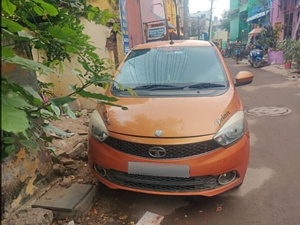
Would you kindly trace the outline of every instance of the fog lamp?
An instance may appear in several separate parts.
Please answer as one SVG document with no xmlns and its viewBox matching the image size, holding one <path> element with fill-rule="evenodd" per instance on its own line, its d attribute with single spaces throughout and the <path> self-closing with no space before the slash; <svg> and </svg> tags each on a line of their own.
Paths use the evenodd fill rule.
<svg viewBox="0 0 300 225">
<path fill-rule="evenodd" d="M 232 172 L 228 172 L 223 174 L 218 177 L 218 180 L 219 184 L 224 185 L 228 184 L 233 181 L 234 181 L 237 176 L 237 175 L 236 171 L 230 171 Z"/>
</svg>

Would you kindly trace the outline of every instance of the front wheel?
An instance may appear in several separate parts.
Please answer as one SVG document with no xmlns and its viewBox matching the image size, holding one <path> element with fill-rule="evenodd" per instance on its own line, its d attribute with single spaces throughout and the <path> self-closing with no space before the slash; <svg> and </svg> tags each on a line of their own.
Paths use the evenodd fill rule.
<svg viewBox="0 0 300 225">
<path fill-rule="evenodd" d="M 236 63 L 239 64 L 240 59 L 240 55 L 238 53 L 236 56 Z"/>
<path fill-rule="evenodd" d="M 255 59 L 253 62 L 253 67 L 255 68 L 259 68 L 261 65 L 262 60 Z"/>
</svg>

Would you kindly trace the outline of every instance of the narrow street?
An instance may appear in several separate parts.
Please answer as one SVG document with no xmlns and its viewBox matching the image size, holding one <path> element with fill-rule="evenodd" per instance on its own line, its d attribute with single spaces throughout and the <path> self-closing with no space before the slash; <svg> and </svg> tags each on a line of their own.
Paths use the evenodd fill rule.
<svg viewBox="0 0 300 225">
<path fill-rule="evenodd" d="M 287 79 L 282 75 L 266 71 L 262 69 L 256 69 L 245 63 L 235 64 L 232 59 L 226 59 L 230 72 L 234 76 L 241 70 L 251 71 L 255 76 L 254 83 L 237 88 L 243 100 L 251 133 L 251 153 L 249 166 L 244 184 L 239 188 L 212 198 L 196 196 L 188 197 L 148 195 L 118 190 L 110 190 L 106 188 L 100 188 L 97 202 L 83 223 L 92 225 L 101 224 L 111 225 L 126 224 L 136 224 L 147 211 L 163 216 L 162 225 L 196 225 L 200 224 L 221 225 L 227 224 L 234 225 L 292 225 L 299 224 L 300 218 L 300 199 L 299 195 L 300 177 L 298 173 L 300 166 L 299 136 L 300 132 L 300 82 Z"/>
</svg>

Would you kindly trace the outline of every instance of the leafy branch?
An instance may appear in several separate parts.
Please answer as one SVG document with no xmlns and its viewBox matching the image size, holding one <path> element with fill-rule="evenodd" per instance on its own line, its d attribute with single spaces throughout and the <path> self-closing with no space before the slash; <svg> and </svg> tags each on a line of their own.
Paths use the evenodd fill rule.
<svg viewBox="0 0 300 225">
<path fill-rule="evenodd" d="M 77 68 L 73 69 L 75 77 L 79 78 L 82 86 L 70 85 L 71 91 L 68 95 L 60 97 L 53 97 L 48 99 L 43 96 L 44 89 L 35 90 L 29 86 L 22 86 L 1 77 L 2 92 L 1 97 L 2 115 L 1 129 L 3 146 L 1 147 L 2 157 L 14 152 L 20 145 L 32 149 L 39 149 L 39 143 L 52 140 L 47 134 L 50 128 L 49 121 L 58 120 L 62 112 L 66 113 L 73 118 L 77 118 L 67 105 L 75 100 L 78 96 L 95 99 L 104 103 L 124 108 L 116 103 L 117 99 L 109 97 L 99 93 L 92 93 L 86 90 L 91 86 L 106 86 L 113 81 L 108 69 L 105 65 L 105 61 L 96 54 L 96 47 L 90 43 L 90 37 L 84 33 L 84 27 L 78 17 L 83 17 L 98 24 L 105 25 L 109 24 L 114 31 L 118 31 L 119 27 L 114 21 L 115 15 L 106 10 L 101 10 L 97 7 L 86 5 L 84 0 L 77 1 L 73 3 L 68 1 L 48 0 L 1 0 L 2 5 L 1 14 L 1 37 L 3 41 L 1 51 L 1 58 L 3 62 L 19 65 L 23 68 L 43 74 L 55 73 L 59 75 L 63 74 L 65 60 L 72 62 L 76 60 L 82 67 L 83 71 Z M 16 53 L 20 43 L 28 43 L 30 47 L 44 53 L 45 56 L 40 63 L 20 56 Z"/>
</svg>

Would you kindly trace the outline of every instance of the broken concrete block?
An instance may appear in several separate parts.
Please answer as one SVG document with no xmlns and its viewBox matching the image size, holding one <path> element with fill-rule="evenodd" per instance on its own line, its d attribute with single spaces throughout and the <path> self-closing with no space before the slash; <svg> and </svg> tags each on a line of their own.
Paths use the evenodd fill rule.
<svg viewBox="0 0 300 225">
<path fill-rule="evenodd" d="M 70 158 L 75 159 L 84 151 L 86 151 L 86 146 L 82 143 L 77 144 L 73 149 L 66 154 L 70 157 Z"/>
</svg>

